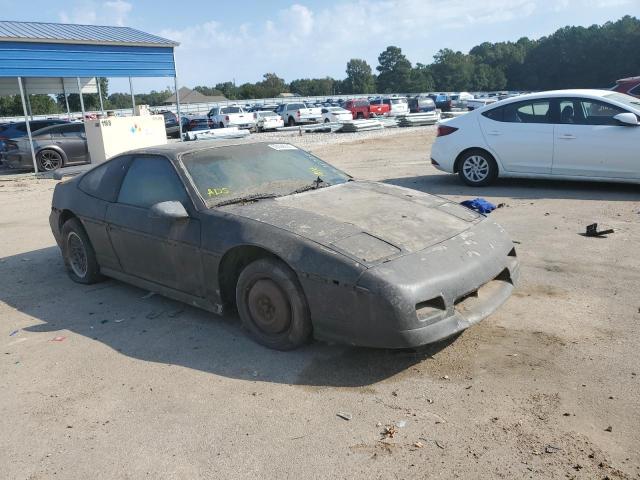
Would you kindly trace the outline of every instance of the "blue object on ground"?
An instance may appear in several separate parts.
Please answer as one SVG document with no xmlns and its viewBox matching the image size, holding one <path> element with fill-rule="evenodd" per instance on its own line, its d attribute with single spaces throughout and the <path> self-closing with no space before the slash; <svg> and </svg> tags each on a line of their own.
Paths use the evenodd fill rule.
<svg viewBox="0 0 640 480">
<path fill-rule="evenodd" d="M 466 200 L 460 203 L 462 205 L 476 211 L 482 214 L 487 214 L 493 211 L 496 207 L 495 205 L 486 200 L 482 198 L 476 198 L 472 200 Z"/>
</svg>

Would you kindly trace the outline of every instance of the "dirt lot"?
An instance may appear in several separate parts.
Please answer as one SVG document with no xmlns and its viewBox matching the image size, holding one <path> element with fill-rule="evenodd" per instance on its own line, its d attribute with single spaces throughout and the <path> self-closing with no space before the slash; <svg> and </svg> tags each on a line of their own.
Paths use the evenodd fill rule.
<svg viewBox="0 0 640 480">
<path fill-rule="evenodd" d="M 477 191 L 461 185 L 456 177 L 438 173 L 426 163 L 434 128 L 424 128 L 381 138 L 313 147 L 314 152 L 357 177 L 385 181 L 459 200 L 480 195 L 505 206 L 491 213 L 515 239 L 522 264 L 522 284 L 512 298 L 495 314 L 452 341 L 416 352 L 368 350 L 318 343 L 291 353 L 272 352 L 255 344 L 242 333 L 236 318 L 220 318 L 115 281 L 89 286 L 74 285 L 66 275 L 47 222 L 54 180 L 0 181 L 0 345 L 0 455 L 3 479 L 63 479 L 330 478 L 372 478 L 639 479 L 640 469 L 640 189 L 636 186 L 533 181 L 502 181 L 496 186 Z M 588 238 L 578 235 L 593 220 L 616 232 L 607 238 Z M 384 427 L 396 425 L 394 437 L 382 439 Z M 338 411 L 352 414 L 350 421 L 337 417 Z"/>
</svg>

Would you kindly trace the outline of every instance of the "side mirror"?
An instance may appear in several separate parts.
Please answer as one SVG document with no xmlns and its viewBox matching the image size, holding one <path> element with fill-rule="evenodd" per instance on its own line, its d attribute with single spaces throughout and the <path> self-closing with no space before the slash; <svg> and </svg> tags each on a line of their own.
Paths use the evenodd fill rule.
<svg viewBox="0 0 640 480">
<path fill-rule="evenodd" d="M 182 203 L 177 201 L 166 201 L 154 204 L 149 211 L 149 216 L 152 218 L 161 218 L 173 220 L 189 219 L 188 213 Z"/>
<path fill-rule="evenodd" d="M 637 117 L 634 113 L 626 112 L 614 116 L 613 118 L 623 125 L 628 126 L 636 126 L 640 125 Z"/>
</svg>

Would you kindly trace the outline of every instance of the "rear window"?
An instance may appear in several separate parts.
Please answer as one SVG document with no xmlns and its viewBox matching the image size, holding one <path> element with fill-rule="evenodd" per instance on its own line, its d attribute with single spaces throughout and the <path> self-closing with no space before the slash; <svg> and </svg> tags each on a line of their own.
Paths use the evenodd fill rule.
<svg viewBox="0 0 640 480">
<path fill-rule="evenodd" d="M 83 176 L 79 183 L 78 188 L 85 193 L 96 198 L 109 202 L 115 202 L 117 198 L 120 185 L 131 161 L 131 156 L 121 156 L 107 162 L 93 169 Z"/>
<path fill-rule="evenodd" d="M 221 114 L 237 113 L 241 113 L 241 108 L 239 107 L 227 107 L 220 109 L 220 111 Z"/>
</svg>

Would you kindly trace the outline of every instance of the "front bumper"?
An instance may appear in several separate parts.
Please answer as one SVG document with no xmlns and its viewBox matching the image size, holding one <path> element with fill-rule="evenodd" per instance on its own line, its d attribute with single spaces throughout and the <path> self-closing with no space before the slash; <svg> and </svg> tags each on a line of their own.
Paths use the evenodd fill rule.
<svg viewBox="0 0 640 480">
<path fill-rule="evenodd" d="M 508 299 L 518 282 L 520 269 L 513 245 L 501 227 L 488 219 L 484 219 L 468 230 L 446 241 L 422 251 L 404 256 L 369 269 L 362 275 L 349 298 L 346 293 L 332 292 L 330 310 L 326 306 L 320 317 L 314 314 L 314 306 L 310 304 L 316 337 L 361 346 L 381 348 L 409 348 L 436 342 L 452 336 L 487 317 Z"/>
</svg>

